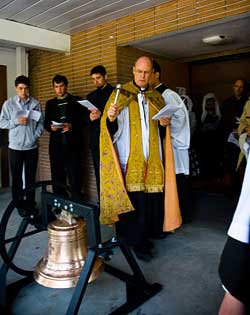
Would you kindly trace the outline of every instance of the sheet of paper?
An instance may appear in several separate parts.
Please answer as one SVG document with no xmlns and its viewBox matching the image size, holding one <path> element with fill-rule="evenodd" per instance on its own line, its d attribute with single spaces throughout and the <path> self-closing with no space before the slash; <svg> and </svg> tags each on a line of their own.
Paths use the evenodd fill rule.
<svg viewBox="0 0 250 315">
<path fill-rule="evenodd" d="M 235 117 L 236 122 L 235 120 L 236 125 L 237 124 L 240 124 L 240 118 L 236 116 Z"/>
<path fill-rule="evenodd" d="M 162 108 L 159 112 L 152 117 L 153 120 L 158 120 L 163 117 L 165 116 L 169 116 L 171 117 L 176 111 L 180 109 L 180 106 L 176 106 L 166 105 L 166 106 Z"/>
<path fill-rule="evenodd" d="M 56 127 L 60 127 L 63 128 L 63 123 L 54 121 L 52 121 L 52 126 Z"/>
<path fill-rule="evenodd" d="M 235 132 L 231 132 L 229 135 L 228 140 L 227 138 L 227 142 L 232 143 L 239 147 L 239 142 L 237 138 L 234 136 L 238 136 L 239 135 Z"/>
<path fill-rule="evenodd" d="M 24 117 L 28 118 L 30 113 L 30 111 L 28 110 L 19 110 L 18 112 L 17 110 L 16 118 L 23 117 Z"/>
<path fill-rule="evenodd" d="M 91 101 L 86 100 L 82 100 L 77 102 L 81 103 L 80 104 L 90 110 L 97 110 L 99 109 L 90 102 Z"/>
<path fill-rule="evenodd" d="M 37 110 L 31 110 L 29 115 L 29 119 L 36 120 L 34 121 L 39 121 L 39 120 L 41 116 L 41 112 Z"/>
</svg>

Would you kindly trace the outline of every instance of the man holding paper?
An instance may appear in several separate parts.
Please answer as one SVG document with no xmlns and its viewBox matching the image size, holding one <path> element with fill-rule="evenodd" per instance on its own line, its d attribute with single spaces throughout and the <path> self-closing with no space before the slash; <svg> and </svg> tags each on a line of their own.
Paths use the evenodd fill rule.
<svg viewBox="0 0 250 315">
<path fill-rule="evenodd" d="M 81 158 L 82 138 L 81 127 L 83 119 L 79 103 L 77 102 L 81 98 L 73 95 L 67 92 L 68 82 L 66 77 L 58 74 L 52 79 L 52 83 L 56 97 L 50 100 L 46 103 L 45 116 L 45 128 L 50 134 L 49 151 L 51 170 L 51 175 L 53 183 L 53 189 L 54 193 L 64 196 L 69 197 L 66 187 L 67 181 L 69 182 L 72 198 L 78 201 L 81 197 Z"/>
<path fill-rule="evenodd" d="M 167 115 L 171 117 L 170 127 L 170 131 L 173 150 L 176 177 L 179 199 L 183 222 L 187 224 L 191 219 L 190 215 L 191 207 L 189 176 L 189 153 L 188 151 L 190 143 L 190 134 L 189 117 L 187 109 L 183 101 L 179 95 L 160 82 L 161 70 L 160 65 L 153 59 L 153 73 L 151 77 L 150 83 L 156 90 L 162 94 L 166 105 L 163 110 L 163 114 Z"/>
<path fill-rule="evenodd" d="M 91 69 L 90 73 L 92 81 L 96 88 L 96 89 L 87 95 L 87 99 L 90 103 L 90 106 L 88 106 L 89 113 L 90 133 L 90 145 L 95 173 L 97 187 L 98 197 L 100 193 L 100 174 L 99 170 L 100 162 L 99 143 L 100 131 L 100 120 L 105 107 L 106 103 L 114 88 L 107 82 L 107 75 L 105 67 L 101 65 L 98 65 Z"/>
<path fill-rule="evenodd" d="M 180 226 L 181 222 L 180 215 L 171 218 L 168 227 L 163 227 L 164 219 L 168 220 L 168 215 L 164 209 L 164 184 L 165 174 L 162 160 L 161 133 L 169 123 L 169 118 L 164 116 L 157 120 L 151 119 L 164 105 L 164 101 L 160 94 L 149 86 L 149 81 L 153 71 L 152 60 L 148 57 L 143 56 L 136 61 L 133 70 L 134 80 L 125 84 L 118 90 L 113 92 L 106 105 L 101 122 L 100 149 L 100 179 L 101 189 L 100 204 L 101 210 L 100 219 L 103 224 L 111 224 L 116 222 L 116 232 L 121 239 L 125 239 L 127 244 L 132 246 L 137 258 L 147 261 L 152 259 L 152 243 L 147 239 L 162 236 L 163 230 L 171 230 Z M 116 105 L 113 103 L 117 99 Z"/>
<path fill-rule="evenodd" d="M 43 117 L 40 104 L 36 99 L 29 95 L 29 90 L 30 82 L 28 77 L 21 75 L 16 78 L 15 83 L 16 96 L 10 98 L 4 103 L 0 117 L 0 128 L 9 129 L 9 152 L 10 166 L 12 178 L 12 197 L 15 202 L 21 216 L 25 216 L 35 209 L 35 191 L 27 194 L 25 203 L 21 192 L 24 186 L 27 188 L 34 184 L 35 180 L 38 160 L 38 150 L 37 141 L 43 131 Z M 23 167 L 24 169 L 25 186 L 23 182 Z"/>
</svg>

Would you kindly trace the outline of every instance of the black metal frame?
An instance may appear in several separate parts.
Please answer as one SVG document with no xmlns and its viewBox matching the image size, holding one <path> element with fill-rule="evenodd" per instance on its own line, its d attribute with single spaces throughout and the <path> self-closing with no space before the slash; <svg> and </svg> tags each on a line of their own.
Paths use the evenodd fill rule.
<svg viewBox="0 0 250 315">
<path fill-rule="evenodd" d="M 48 208 L 60 208 L 85 219 L 86 220 L 88 243 L 88 253 L 82 270 L 67 310 L 66 315 L 77 315 L 84 296 L 93 267 L 97 256 L 109 253 L 112 248 L 119 246 L 132 272 L 132 275 L 118 269 L 106 263 L 104 271 L 126 283 L 126 293 L 127 301 L 109 315 L 124 315 L 133 310 L 142 304 L 156 294 L 163 288 L 159 283 L 149 284 L 146 280 L 131 251 L 124 241 L 115 236 L 110 240 L 102 243 L 98 213 L 96 205 L 86 203 L 82 204 L 61 197 L 47 191 L 45 188 L 50 182 L 44 182 L 44 185 L 40 184 L 43 188 L 41 193 L 42 207 L 42 221 L 45 226 L 49 221 Z M 13 210 L 14 205 L 12 201 L 6 210 L 0 225 L 0 253 L 4 261 L 0 271 L 0 314 L 11 314 L 9 307 L 12 304 L 8 293 L 11 289 L 11 295 L 15 297 L 14 290 L 16 293 L 24 286 L 30 283 L 34 280 L 32 271 L 23 270 L 13 264 L 14 257 L 22 238 L 39 232 L 43 229 L 30 232 L 25 234 L 26 227 L 29 223 L 29 219 L 23 218 L 15 238 L 5 240 L 5 231 L 1 231 L 1 225 L 7 226 L 8 219 Z M 6 286 L 6 278 L 9 268 L 26 277 L 10 285 Z M 8 252 L 6 250 L 5 243 L 13 242 Z"/>
</svg>

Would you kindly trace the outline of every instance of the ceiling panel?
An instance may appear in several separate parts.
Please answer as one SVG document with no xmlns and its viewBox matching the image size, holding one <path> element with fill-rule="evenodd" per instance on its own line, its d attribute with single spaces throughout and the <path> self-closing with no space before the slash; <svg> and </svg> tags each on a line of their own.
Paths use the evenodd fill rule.
<svg viewBox="0 0 250 315">
<path fill-rule="evenodd" d="M 82 31 L 127 15 L 158 5 L 169 2 L 171 0 L 0 0 L 0 19 L 6 19 L 65 34 L 71 34 Z M 181 30 L 168 33 L 135 42 L 129 44 L 134 47 L 175 60 L 183 60 L 208 54 L 230 50 L 246 49 L 250 50 L 250 13 L 246 13 L 233 17 L 222 19 L 209 23 L 201 24 L 195 27 L 187 28 Z M 232 42 L 224 45 L 212 46 L 208 46 L 202 42 L 202 38 L 206 36 L 216 35 L 221 34 L 233 37 Z M 4 43 L 8 46 L 13 43 Z M 186 6 L 187 1 L 183 1 Z M 4 44 L 0 43 L 1 47 Z M 15 42 L 12 46 L 15 47 Z"/>
<path fill-rule="evenodd" d="M 27 23 L 32 24 L 32 18 L 39 20 L 39 16 L 43 15 L 45 17 L 44 20 L 46 20 L 46 15 L 50 10 L 52 8 L 56 7 L 64 2 L 65 1 L 59 0 L 52 0 L 54 1 L 48 0 L 43 0 L 35 3 L 31 6 L 28 8 L 22 10 L 17 13 L 13 16 L 11 18 L 16 21 L 19 22 Z"/>
<path fill-rule="evenodd" d="M 13 19 L 13 16 L 19 12 L 24 10 L 28 10 L 30 7 L 36 3 L 37 3 L 37 0 L 16 0 L 17 1 L 12 1 L 8 3 L 8 4 L 1 8 L 0 13 L 0 18 L 5 19 Z"/>
<path fill-rule="evenodd" d="M 88 10 L 88 6 L 96 2 L 96 0 L 84 1 L 78 0 L 74 0 L 74 4 L 72 7 L 72 1 L 62 2 L 58 4 L 55 6 L 50 7 L 50 9 L 49 9 L 27 21 L 30 24 L 40 27 L 52 30 L 54 30 L 53 25 L 53 23 L 54 19 L 58 20 L 62 17 L 66 15 L 71 12 L 74 12 L 74 17 L 80 16 L 79 15 L 78 11 L 79 7 L 85 8 L 86 12 Z M 52 26 L 50 26 L 51 21 L 52 22 Z"/>
<path fill-rule="evenodd" d="M 170 1 L 171 0 L 88 0 L 66 0 L 62 1 L 54 0 L 0 0 L 0 18 L 10 20 L 43 28 L 49 30 L 55 31 L 67 34 L 71 34 L 100 24 L 112 20 L 119 18 L 126 15 Z"/>
<path fill-rule="evenodd" d="M 110 10 L 113 6 L 114 1 L 111 1 L 93 0 L 83 4 L 84 3 L 80 0 L 76 1 L 75 2 L 75 7 L 70 9 L 70 8 L 62 14 L 58 16 L 57 16 L 53 19 L 46 22 L 46 21 L 42 24 L 38 25 L 41 27 L 51 28 L 57 31 L 63 30 L 67 28 L 67 23 L 71 23 L 71 21 L 76 21 L 76 23 L 79 23 L 79 20 L 86 19 L 90 19 L 90 20 L 99 12 L 103 12 L 107 6 Z M 106 5 L 105 2 L 109 2 Z M 121 0 L 117 1 L 121 2 Z"/>
<path fill-rule="evenodd" d="M 11 0 L 1 0 L 0 5 L 0 9 L 4 7 L 10 3 L 15 1 Z"/>
<path fill-rule="evenodd" d="M 78 18 L 74 18 L 72 13 L 68 14 L 62 19 L 58 25 L 54 25 L 54 29 L 57 31 L 62 32 L 62 30 L 69 32 L 73 31 L 74 32 L 81 30 L 81 28 L 89 28 L 96 24 L 100 24 L 106 21 L 112 20 L 114 15 L 119 14 L 126 15 L 130 13 L 134 10 L 139 10 L 138 7 L 141 4 L 135 4 L 135 0 L 126 0 L 126 7 L 121 7 L 121 0 L 115 1 L 105 1 L 110 3 L 100 6 L 95 6 L 95 4 L 91 5 L 93 9 L 88 11 L 80 9 L 78 13 L 82 13 Z M 98 0 L 99 4 L 104 2 L 102 0 Z"/>
</svg>

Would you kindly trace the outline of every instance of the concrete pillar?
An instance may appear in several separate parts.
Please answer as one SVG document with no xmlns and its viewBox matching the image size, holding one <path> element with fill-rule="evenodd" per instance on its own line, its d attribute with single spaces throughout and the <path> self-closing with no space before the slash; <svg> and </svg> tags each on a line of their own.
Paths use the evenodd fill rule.
<svg viewBox="0 0 250 315">
<path fill-rule="evenodd" d="M 16 47 L 16 76 L 23 75 L 29 76 L 28 75 L 28 58 L 26 53 L 26 49 L 23 47 L 20 46 Z"/>
</svg>

